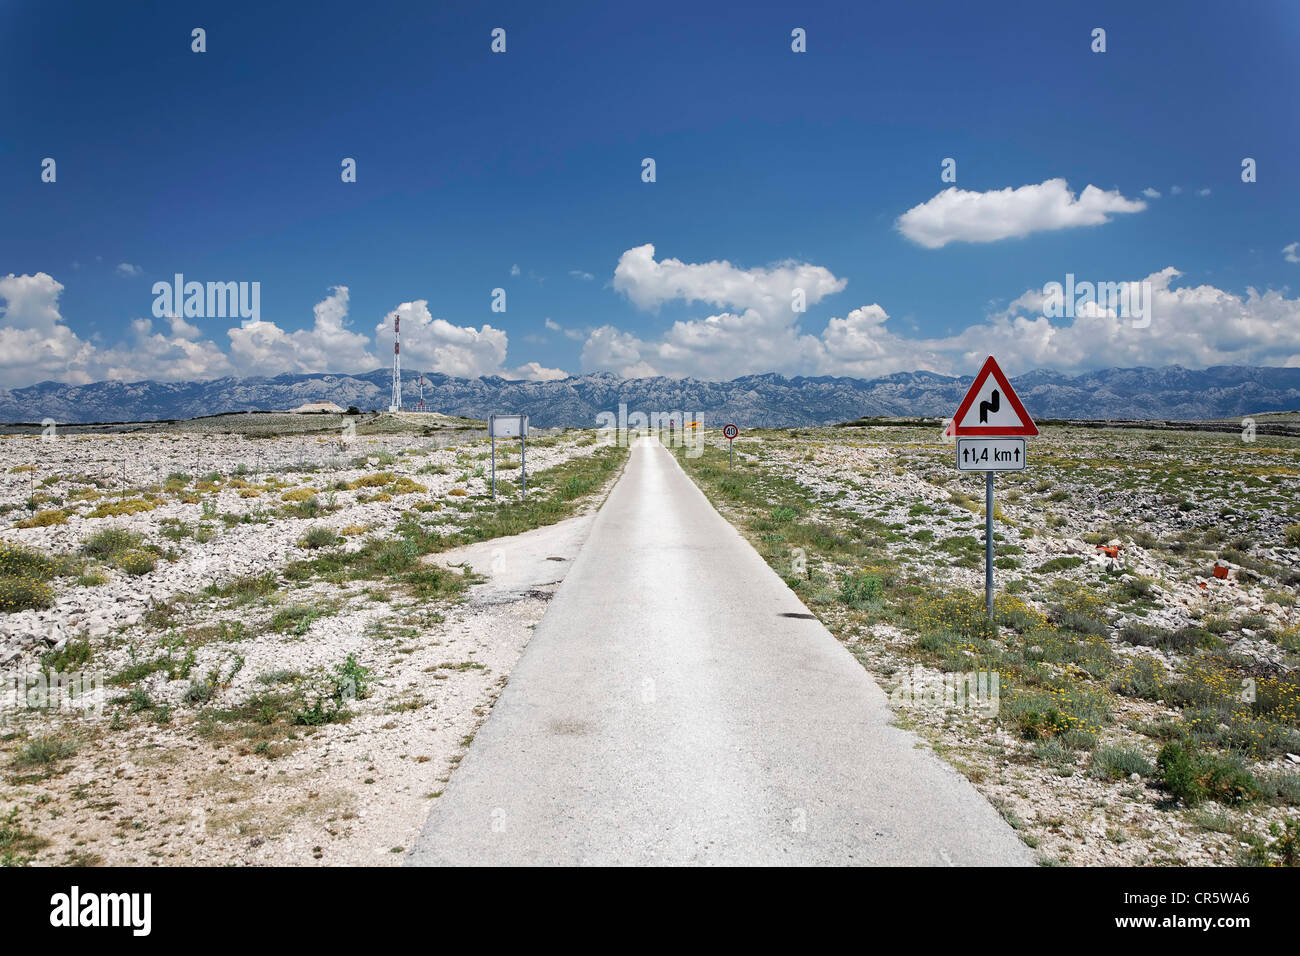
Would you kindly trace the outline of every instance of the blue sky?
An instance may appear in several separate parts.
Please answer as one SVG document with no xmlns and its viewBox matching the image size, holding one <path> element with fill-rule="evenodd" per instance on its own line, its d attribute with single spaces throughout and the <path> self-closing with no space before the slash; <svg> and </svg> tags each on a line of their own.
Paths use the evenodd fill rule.
<svg viewBox="0 0 1300 956">
<path fill-rule="evenodd" d="M 1034 367 L 1240 363 L 1300 366 L 1300 222 L 1295 174 L 1300 6 L 1291 3 L 803 4 L 59 3 L 0 2 L 0 346 L 0 384 L 360 370 L 389 362 L 391 316 L 402 314 L 407 368 L 531 378 L 600 370 L 726 378 L 755 371 L 871 376 L 916 368 L 968 373 L 993 351 L 1013 374 Z M 175 323 L 153 316 L 153 284 L 180 272 L 190 281 L 260 282 L 260 324 L 194 315 Z M 1045 316 L 1042 289 L 1070 274 L 1093 282 L 1149 283 L 1150 322 L 1084 302 L 1079 315 Z M 357 160 L 357 182 L 340 182 L 342 158 Z M 790 308 L 793 287 L 809 289 L 806 312 Z M 191 28 L 205 28 L 207 52 L 191 52 Z M 1257 160 L 1257 182 L 1241 182 L 1242 158 Z M 494 27 L 506 29 L 506 53 L 489 50 Z M 956 183 L 940 181 L 942 159 L 956 159 Z M 807 53 L 791 51 L 793 28 L 806 30 Z M 1093 28 L 1106 29 L 1106 52 L 1091 52 Z M 43 158 L 56 160 L 56 182 L 41 182 Z M 655 159 L 656 182 L 642 182 L 643 158 Z M 491 311 L 495 288 L 506 290 L 506 311 Z"/>
</svg>

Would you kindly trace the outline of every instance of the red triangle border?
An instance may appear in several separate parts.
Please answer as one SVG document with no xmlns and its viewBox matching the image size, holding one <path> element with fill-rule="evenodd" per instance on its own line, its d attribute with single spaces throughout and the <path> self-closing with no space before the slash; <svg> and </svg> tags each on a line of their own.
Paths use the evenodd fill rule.
<svg viewBox="0 0 1300 956">
<path fill-rule="evenodd" d="M 998 436 L 1039 436 L 1039 431 L 1016 394 L 994 357 L 990 355 L 977 374 L 973 383 L 952 418 L 944 434 L 955 437 Z M 1020 426 L 970 426 L 961 429 L 957 424 L 963 418 L 978 395 L 986 379 L 991 373 L 1020 422 Z"/>
</svg>

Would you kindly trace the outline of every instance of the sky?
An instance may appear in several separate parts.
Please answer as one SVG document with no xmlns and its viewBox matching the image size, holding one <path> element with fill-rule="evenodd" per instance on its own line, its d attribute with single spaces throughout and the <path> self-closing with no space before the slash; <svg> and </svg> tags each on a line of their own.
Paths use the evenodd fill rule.
<svg viewBox="0 0 1300 956">
<path fill-rule="evenodd" d="M 969 375 L 992 353 L 1008 372 L 1172 365 L 1300 365 L 1300 191 L 1297 187 L 1300 3 L 995 3 L 498 3 L 0 2 L 0 385 L 364 371 L 391 364 L 393 319 L 401 316 L 403 370 L 543 379 L 594 372 L 726 380 L 751 373 L 872 377 L 920 369 Z M 206 283 L 247 283 L 244 315 L 207 300 Z M 178 273 L 205 292 L 177 308 L 169 287 Z"/>
</svg>

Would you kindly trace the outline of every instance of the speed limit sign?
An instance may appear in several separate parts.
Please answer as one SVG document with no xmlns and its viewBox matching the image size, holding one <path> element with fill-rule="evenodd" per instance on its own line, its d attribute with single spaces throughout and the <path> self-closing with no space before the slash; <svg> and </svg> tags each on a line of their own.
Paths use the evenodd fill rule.
<svg viewBox="0 0 1300 956">
<path fill-rule="evenodd" d="M 729 423 L 723 427 L 723 436 L 728 439 L 729 447 L 729 470 L 733 467 L 734 461 L 734 454 L 732 446 L 733 440 L 738 436 L 739 430 L 735 424 Z"/>
</svg>

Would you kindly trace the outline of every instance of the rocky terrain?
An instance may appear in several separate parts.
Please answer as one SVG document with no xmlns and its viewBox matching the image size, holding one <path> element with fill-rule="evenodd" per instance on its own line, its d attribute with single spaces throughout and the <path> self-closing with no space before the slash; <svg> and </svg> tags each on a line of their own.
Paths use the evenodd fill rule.
<svg viewBox="0 0 1300 956">
<path fill-rule="evenodd" d="M 7 463 L 0 492 L 0 863 L 398 863 L 516 662 L 581 539 L 569 523 L 598 503 L 627 453 L 588 431 L 535 433 L 528 450 L 530 497 L 520 499 L 518 445 L 499 444 L 499 500 L 488 498 L 488 447 L 477 424 L 381 414 L 354 425 L 306 416 L 238 416 L 115 431 L 79 429 L 1 437 Z M 933 427 L 864 425 L 743 431 L 730 471 L 723 439 L 710 429 L 702 456 L 681 448 L 681 465 L 893 697 L 897 715 L 986 794 L 1047 865 L 1221 865 L 1292 862 L 1300 819 L 1300 439 L 1277 435 L 1049 426 L 1030 445 L 1028 470 L 997 477 L 995 622 L 983 614 L 983 478 L 956 472 L 954 448 Z M 57 696 L 46 687 L 49 674 L 94 678 Z"/>
<path fill-rule="evenodd" d="M 462 379 L 439 374 L 425 375 L 424 396 L 427 406 L 448 414 L 483 419 L 490 413 L 506 410 L 528 413 L 535 426 L 595 427 L 597 415 L 625 404 L 632 410 L 695 413 L 707 424 L 733 421 L 745 427 L 830 424 L 866 416 L 933 416 L 949 414 L 965 393 L 967 380 L 920 370 L 871 380 L 829 377 L 785 377 L 774 374 L 750 375 L 724 382 L 659 377 L 626 380 L 604 372 L 542 382 L 510 381 L 497 377 Z M 78 423 L 190 418 L 223 412 L 296 408 L 306 402 L 328 400 L 365 410 L 387 408 L 392 372 L 381 369 L 359 374 L 285 374 L 274 378 L 220 379 L 203 382 L 102 382 L 78 386 L 50 382 L 0 392 L 0 421 Z M 1230 418 L 1300 408 L 1300 368 L 1215 367 L 1196 371 L 1175 366 L 1164 368 L 1109 369 L 1072 376 L 1042 369 L 1012 379 L 1019 395 L 1040 418 L 1184 420 Z M 412 374 L 403 382 L 406 408 L 417 401 L 418 385 Z"/>
<path fill-rule="evenodd" d="M 899 722 L 917 728 L 991 799 L 1046 863 L 1126 865 L 1277 863 L 1293 859 L 1300 821 L 1300 441 L 1187 432 L 1050 428 L 1030 443 L 1028 470 L 996 477 L 996 624 L 984 614 L 984 476 L 957 473 L 954 448 L 934 430 L 859 427 L 746 432 L 736 443 L 737 470 L 728 472 L 724 444 L 714 432 L 707 454 L 681 463 L 813 610 L 893 695 Z M 968 675 L 998 676 L 992 702 Z"/>
<path fill-rule="evenodd" d="M 498 444 L 498 501 L 490 501 L 487 442 L 471 429 L 436 435 L 386 420 L 350 433 L 270 437 L 255 423 L 250 434 L 215 430 L 5 437 L 6 469 L 0 489 L 0 774 L 0 862 L 137 864 L 396 863 L 482 720 L 546 606 L 548 590 L 531 586 L 504 594 L 457 556 L 465 546 L 544 526 L 598 502 L 626 450 L 600 446 L 591 435 L 534 435 L 528 447 L 529 497 L 521 499 L 519 443 Z M 562 550 L 545 569 L 545 585 L 562 579 Z M 85 680 L 54 694 L 50 674 Z M 509 543 L 491 552 L 494 563 L 510 560 Z"/>
</svg>

